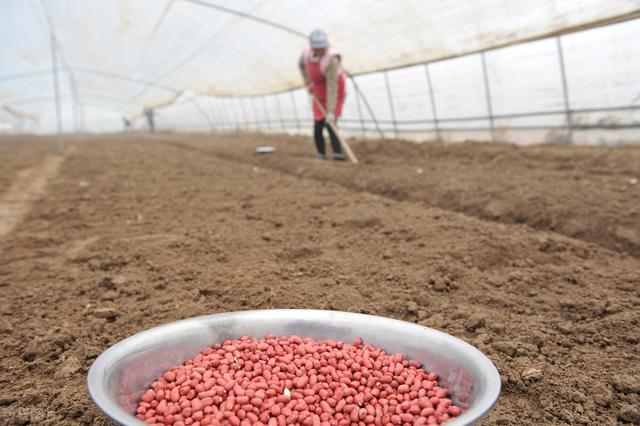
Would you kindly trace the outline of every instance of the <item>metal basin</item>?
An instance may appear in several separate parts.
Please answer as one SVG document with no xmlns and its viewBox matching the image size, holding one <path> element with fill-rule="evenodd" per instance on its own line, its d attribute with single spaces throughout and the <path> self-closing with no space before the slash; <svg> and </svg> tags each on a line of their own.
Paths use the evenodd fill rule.
<svg viewBox="0 0 640 426">
<path fill-rule="evenodd" d="M 330 338 L 349 342 L 358 337 L 391 353 L 400 352 L 423 363 L 425 368 L 438 374 L 440 383 L 449 389 L 455 403 L 465 409 L 460 416 L 446 423 L 449 426 L 470 425 L 488 413 L 495 403 L 500 393 L 500 378 L 497 370 L 491 361 L 474 347 L 450 335 L 411 323 L 375 316 L 334 311 L 312 310 L 256 310 L 210 315 L 174 322 L 139 333 L 116 344 L 99 356 L 93 364 L 88 375 L 88 388 L 94 403 L 115 423 L 123 425 L 145 425 L 133 413 L 142 394 L 154 380 L 173 365 L 178 365 L 193 357 L 203 349 L 216 343 L 245 335 L 259 337 L 272 333 L 326 339 Z"/>
</svg>

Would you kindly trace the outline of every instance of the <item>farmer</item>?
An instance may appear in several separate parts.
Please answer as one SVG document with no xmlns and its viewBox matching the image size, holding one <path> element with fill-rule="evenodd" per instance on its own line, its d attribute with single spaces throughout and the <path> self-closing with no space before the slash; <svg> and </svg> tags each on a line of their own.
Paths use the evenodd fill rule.
<svg viewBox="0 0 640 426">
<path fill-rule="evenodd" d="M 127 117 L 123 116 L 122 115 L 123 127 L 123 132 L 129 132 L 131 129 L 131 122 Z"/>
<path fill-rule="evenodd" d="M 340 64 L 341 56 L 338 50 L 330 45 L 326 34 L 321 30 L 314 30 L 309 37 L 309 45 L 303 52 L 299 61 L 299 67 L 308 91 L 312 97 L 314 121 L 314 137 L 318 156 L 322 159 L 326 159 L 325 142 L 322 130 L 327 127 L 330 137 L 334 160 L 341 161 L 345 159 L 337 136 L 329 123 L 334 127 L 337 123 L 337 118 L 340 117 L 345 97 L 345 91 L 346 83 L 345 74 Z M 322 109 L 318 107 L 314 98 L 322 105 Z"/>
<path fill-rule="evenodd" d="M 154 132 L 155 130 L 154 111 L 153 109 L 149 107 L 145 107 L 144 111 L 144 115 L 146 116 L 150 132 Z"/>
</svg>

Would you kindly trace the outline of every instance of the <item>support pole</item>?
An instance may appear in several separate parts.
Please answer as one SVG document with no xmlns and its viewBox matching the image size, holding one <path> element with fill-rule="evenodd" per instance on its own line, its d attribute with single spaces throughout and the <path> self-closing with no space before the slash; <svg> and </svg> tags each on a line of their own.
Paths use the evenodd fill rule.
<svg viewBox="0 0 640 426">
<path fill-rule="evenodd" d="M 206 120 L 208 124 L 209 128 L 210 131 L 213 132 L 214 127 L 210 117 L 209 116 L 205 110 L 200 106 L 195 98 L 195 96 L 191 96 L 189 99 L 191 102 Z"/>
<path fill-rule="evenodd" d="M 232 124 L 233 131 L 237 132 L 239 131 L 238 126 L 238 121 L 236 117 L 236 114 L 233 108 L 232 98 L 228 97 L 221 98 L 226 101 L 228 102 L 224 102 L 225 108 L 229 113 L 230 119 L 230 121 Z"/>
<path fill-rule="evenodd" d="M 570 106 L 568 89 L 562 45 L 560 36 L 556 36 L 556 41 L 559 59 L 563 92 L 565 113 L 566 117 L 567 133 L 567 144 L 573 144 L 573 135 L 572 120 Z"/>
<path fill-rule="evenodd" d="M 364 120 L 360 103 L 360 97 L 356 95 L 356 103 L 361 129 L 363 141 L 367 139 L 367 137 Z"/>
<path fill-rule="evenodd" d="M 251 96 L 252 109 L 253 109 L 255 125 L 255 130 L 256 128 L 257 132 L 261 132 L 261 128 L 260 121 L 256 104 L 256 99 L 254 95 L 252 98 Z"/>
<path fill-rule="evenodd" d="M 84 104 L 81 99 L 83 98 L 79 97 L 79 108 L 80 114 L 81 132 L 84 133 L 86 132 L 86 117 Z"/>
<path fill-rule="evenodd" d="M 227 130 L 227 114 L 224 107 L 222 99 L 224 98 L 220 97 L 216 97 L 215 104 L 218 108 L 220 113 L 221 121 L 221 127 L 223 132 Z M 229 125 L 230 129 L 231 125 Z"/>
<path fill-rule="evenodd" d="M 438 118 L 434 92 L 430 74 L 429 65 L 427 62 L 425 65 L 426 76 L 430 98 L 431 105 L 434 119 L 434 125 L 436 133 L 437 141 L 441 143 L 442 139 Z"/>
<path fill-rule="evenodd" d="M 69 85 L 71 89 L 72 95 L 70 98 L 73 120 L 74 132 L 77 133 L 79 132 L 79 104 L 77 91 L 76 84 L 70 69 L 67 68 L 68 75 L 69 79 Z"/>
<path fill-rule="evenodd" d="M 293 91 L 289 91 L 292 105 L 295 119 L 296 122 L 297 132 L 299 135 L 301 132 L 301 124 L 299 118 L 296 104 L 295 99 L 295 95 L 294 97 Z"/>
<path fill-rule="evenodd" d="M 264 95 L 260 98 L 262 98 L 262 101 L 266 119 L 267 127 L 267 128 L 270 132 L 271 128 L 271 122 L 270 117 L 268 113 L 268 110 L 266 102 L 266 95 Z"/>
<path fill-rule="evenodd" d="M 395 137 L 398 138 L 398 130 L 393 99 L 389 81 L 388 77 L 388 73 L 386 70 L 383 72 L 384 76 L 386 89 L 387 93 L 388 101 L 392 119 L 394 129 Z"/>
<path fill-rule="evenodd" d="M 248 125 L 248 121 L 246 112 L 243 101 L 246 98 L 242 97 L 238 97 L 238 102 L 240 106 L 241 113 L 243 122 L 243 126 L 245 130 L 249 129 Z"/>
<path fill-rule="evenodd" d="M 212 132 L 216 132 L 216 131 L 218 124 L 218 119 L 215 113 L 215 111 L 211 104 L 210 100 L 211 96 L 210 95 L 206 95 L 206 101 L 211 118 L 214 125 Z"/>
<path fill-rule="evenodd" d="M 359 88 L 356 82 L 354 77 L 348 73 L 346 73 L 351 80 L 353 84 L 357 94 L 360 96 L 363 101 L 365 106 L 369 112 L 370 115 L 374 123 L 379 134 L 381 139 L 385 139 L 384 132 L 380 129 L 379 124 L 375 116 L 371 107 L 366 98 Z"/>
<path fill-rule="evenodd" d="M 50 35 L 50 40 L 52 56 L 52 71 L 54 88 L 55 98 L 55 105 L 57 124 L 57 146 L 59 151 L 64 151 L 64 140 L 62 124 L 61 109 L 58 76 L 57 53 L 57 44 L 55 36 L 52 32 Z"/>
<path fill-rule="evenodd" d="M 480 52 L 483 71 L 484 84 L 486 96 L 488 114 L 490 122 L 491 134 L 491 139 L 494 143 L 496 139 L 495 135 L 494 118 L 492 108 L 492 104 L 487 70 L 485 56 L 485 52 Z"/>
<path fill-rule="evenodd" d="M 275 101 L 278 114 L 282 133 L 286 133 L 286 129 L 284 123 L 284 119 L 281 108 L 279 99 L 278 94 L 274 94 Z"/>
</svg>

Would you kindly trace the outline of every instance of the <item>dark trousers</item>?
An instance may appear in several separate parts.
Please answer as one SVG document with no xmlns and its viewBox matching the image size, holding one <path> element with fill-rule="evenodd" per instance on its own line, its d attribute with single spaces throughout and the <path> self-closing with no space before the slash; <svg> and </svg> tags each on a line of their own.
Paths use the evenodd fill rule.
<svg viewBox="0 0 640 426">
<path fill-rule="evenodd" d="M 325 141 L 323 134 L 323 131 L 326 126 L 329 132 L 332 149 L 335 154 L 342 154 L 340 143 L 337 136 L 330 126 L 326 123 L 325 119 L 314 121 L 314 138 L 316 146 L 317 152 L 321 155 L 326 156 Z"/>
</svg>

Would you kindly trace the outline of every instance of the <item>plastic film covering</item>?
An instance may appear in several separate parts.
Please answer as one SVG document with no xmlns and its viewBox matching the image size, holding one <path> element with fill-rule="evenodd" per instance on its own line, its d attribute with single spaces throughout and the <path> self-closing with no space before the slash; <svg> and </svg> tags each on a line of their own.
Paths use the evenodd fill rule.
<svg viewBox="0 0 640 426">
<path fill-rule="evenodd" d="M 448 2 L 437 0 L 303 2 L 291 0 L 270 1 L 158 0 L 24 0 L 0 2 L 0 131 L 56 131 L 53 78 L 59 79 L 63 131 L 113 131 L 122 128 L 123 117 L 134 118 L 134 127 L 143 128 L 142 111 L 146 106 L 156 109 L 158 127 L 173 130 L 251 130 L 298 133 L 309 132 L 309 99 L 302 89 L 296 62 L 306 42 L 304 35 L 316 28 L 324 28 L 343 54 L 344 65 L 355 78 L 362 96 L 357 96 L 351 80 L 343 124 L 345 132 L 367 136 L 461 139 L 472 137 L 519 138 L 509 127 L 566 127 L 568 122 L 581 126 L 629 123 L 637 118 L 637 110 L 603 111 L 571 111 L 637 105 L 639 61 L 638 46 L 640 0 L 584 0 L 579 2 L 556 0 L 464 0 Z M 563 95 L 556 35 L 560 35 L 570 106 Z M 564 132 L 547 129 L 530 140 L 563 139 Z M 504 117 L 516 113 L 556 112 L 534 117 Z M 623 23 L 588 30 L 614 21 Z"/>
</svg>

